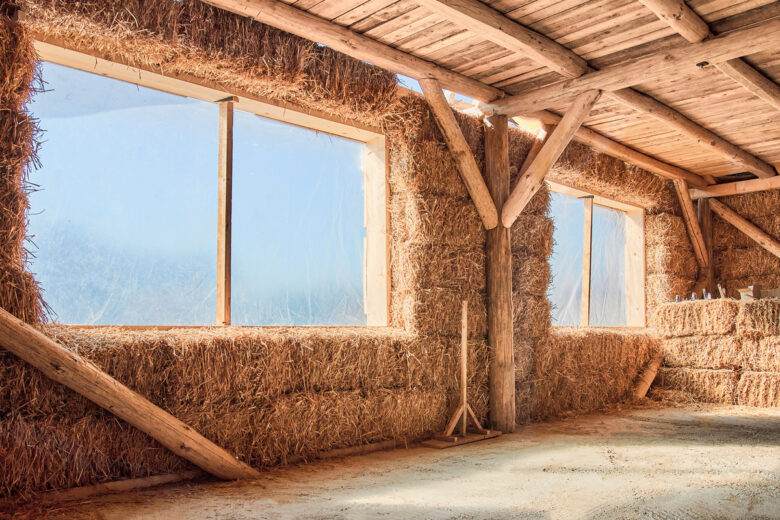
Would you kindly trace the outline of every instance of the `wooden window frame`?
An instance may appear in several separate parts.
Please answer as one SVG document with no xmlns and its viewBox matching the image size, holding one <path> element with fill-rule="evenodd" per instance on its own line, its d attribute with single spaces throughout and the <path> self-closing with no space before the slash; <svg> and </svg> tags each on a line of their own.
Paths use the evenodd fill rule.
<svg viewBox="0 0 780 520">
<path fill-rule="evenodd" d="M 34 45 L 40 60 L 167 93 L 213 103 L 219 105 L 217 228 L 217 264 L 215 325 L 231 325 L 231 274 L 233 143 L 233 112 L 235 108 L 269 119 L 363 143 L 362 165 L 364 185 L 364 224 L 366 232 L 364 243 L 363 295 L 367 326 L 388 326 L 390 310 L 389 237 L 389 206 L 388 169 L 385 137 L 380 129 L 318 111 L 265 98 L 241 91 L 228 91 L 217 85 L 189 77 L 167 75 L 111 61 L 85 53 L 36 40 Z M 210 325 L 75 325 L 88 328 L 119 327 L 136 330 L 151 329 L 161 330 L 206 327 Z M 326 325 L 333 328 L 341 325 Z"/>
<path fill-rule="evenodd" d="M 547 180 L 548 189 L 553 192 L 583 199 L 585 203 L 583 258 L 581 310 L 580 328 L 591 327 L 589 320 L 590 292 L 591 279 L 590 274 L 590 256 L 592 240 L 592 207 L 596 205 L 620 211 L 625 214 L 625 238 L 624 251 L 626 307 L 626 326 L 598 327 L 599 328 L 646 328 L 646 309 L 645 300 L 646 278 L 645 239 L 644 223 L 646 211 L 640 207 L 620 202 L 598 195 Z"/>
</svg>

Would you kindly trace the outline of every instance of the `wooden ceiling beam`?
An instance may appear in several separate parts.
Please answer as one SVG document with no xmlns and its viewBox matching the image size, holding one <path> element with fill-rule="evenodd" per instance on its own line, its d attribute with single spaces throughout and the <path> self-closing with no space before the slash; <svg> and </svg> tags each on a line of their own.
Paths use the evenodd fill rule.
<svg viewBox="0 0 780 520">
<path fill-rule="evenodd" d="M 324 44 L 333 49 L 360 60 L 365 61 L 392 72 L 406 75 L 418 80 L 427 79 L 435 79 L 445 88 L 487 102 L 497 99 L 505 94 L 501 90 L 402 51 L 307 12 L 290 6 L 278 0 L 204 0 L 209 4 L 236 14 L 254 19 L 265 24 L 313 41 Z"/>
<path fill-rule="evenodd" d="M 659 160 L 611 139 L 585 126 L 581 126 L 574 135 L 576 140 L 606 154 L 635 165 L 668 180 L 682 179 L 692 186 L 705 187 L 716 182 L 708 176 L 700 176 L 681 168 Z M 549 125 L 557 125 L 562 116 L 548 111 L 543 111 L 529 115 Z"/>
<path fill-rule="evenodd" d="M 501 220 L 505 228 L 510 228 L 520 214 L 543 184 L 546 175 L 551 167 L 555 163 L 574 136 L 577 130 L 588 115 L 601 94 L 601 91 L 589 91 L 578 96 L 575 101 L 552 132 L 547 137 L 538 153 L 511 193 L 502 210 Z"/>
<path fill-rule="evenodd" d="M 716 199 L 711 199 L 710 204 L 711 210 L 717 215 L 727 222 L 731 224 L 756 242 L 765 249 L 774 255 L 780 258 L 780 243 L 774 238 L 721 202 Z"/>
<path fill-rule="evenodd" d="M 435 79 L 421 79 L 420 85 L 453 157 L 463 180 L 485 228 L 489 230 L 497 227 L 499 219 L 497 208 L 474 157 L 473 153 L 465 139 L 455 117 L 439 84 Z"/>
<path fill-rule="evenodd" d="M 685 44 L 621 63 L 571 79 L 565 80 L 512 96 L 497 100 L 490 105 L 496 113 L 514 115 L 551 108 L 566 103 L 584 91 L 596 89 L 607 91 L 614 91 L 660 79 L 673 74 L 680 74 L 686 70 L 696 70 L 701 63 L 714 64 L 725 62 L 733 58 L 777 48 L 780 40 L 780 19 L 768 21 L 758 25 L 695 44 Z"/>
<path fill-rule="evenodd" d="M 780 176 L 763 179 L 756 179 L 718 184 L 713 185 L 697 189 L 690 190 L 691 196 L 694 200 L 716 197 L 720 197 L 780 189 Z"/>
<path fill-rule="evenodd" d="M 691 138 L 701 146 L 708 148 L 760 177 L 768 177 L 776 174 L 775 169 L 767 163 L 724 139 L 718 135 L 651 97 L 629 88 L 625 88 L 607 93 L 611 97 L 618 100 L 631 108 L 646 114 L 664 123 L 676 131 Z M 478 18 L 458 16 L 450 19 L 453 23 L 459 24 L 464 28 L 472 31 L 499 45 L 506 40 L 509 31 L 508 27 L 515 26 L 528 30 L 520 24 L 476 0 L 456 0 L 460 3 L 471 3 L 474 11 L 482 13 L 487 9 L 494 12 L 490 17 L 481 13 Z M 540 46 L 536 49 L 541 52 L 550 46 L 556 46 L 559 51 L 546 57 L 547 61 L 556 61 L 559 69 L 565 71 L 565 75 L 572 78 L 577 77 L 577 70 L 570 70 L 559 56 L 563 54 L 573 59 L 580 57 L 574 52 L 541 34 L 534 33 L 539 41 L 544 42 L 544 47 Z M 497 112 L 508 113 L 512 111 L 501 110 L 501 106 L 507 106 L 514 97 L 511 96 L 490 104 L 499 108 Z M 446 6 L 455 0 L 424 0 L 431 6 L 435 5 Z M 445 18 L 449 11 L 443 11 Z"/>
<path fill-rule="evenodd" d="M 714 36 L 706 22 L 690 8 L 684 0 L 638 0 L 645 6 L 691 43 L 697 43 Z M 765 101 L 777 110 L 780 110 L 780 86 L 742 59 L 736 58 L 714 65 L 722 72 L 731 78 L 757 97 Z"/>
</svg>

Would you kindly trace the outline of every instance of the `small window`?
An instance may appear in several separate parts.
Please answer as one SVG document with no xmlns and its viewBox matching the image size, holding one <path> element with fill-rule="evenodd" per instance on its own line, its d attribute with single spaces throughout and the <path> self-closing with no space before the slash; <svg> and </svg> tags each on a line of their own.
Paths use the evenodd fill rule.
<svg viewBox="0 0 780 520">
<path fill-rule="evenodd" d="M 550 214 L 554 223 L 554 244 L 551 259 L 552 281 L 547 295 L 553 307 L 552 322 L 558 326 L 587 326 L 602 327 L 625 326 L 644 326 L 644 235 L 642 210 L 551 183 L 551 195 Z"/>
<path fill-rule="evenodd" d="M 354 140 L 258 116 L 272 111 L 283 119 L 290 110 L 269 110 L 269 105 L 248 99 L 245 112 L 237 101 L 228 134 L 224 133 L 225 118 L 219 103 L 174 95 L 42 61 L 46 92 L 37 95 L 31 107 L 45 133 L 40 155 L 42 166 L 32 179 L 41 189 L 31 196 L 30 232 L 35 243 L 32 267 L 59 322 L 108 325 L 209 325 L 215 322 L 245 325 L 387 325 L 386 186 L 383 136 L 360 129 L 355 134 L 372 136 L 370 141 Z M 232 175 L 218 177 L 220 135 L 232 135 Z M 231 219 L 218 221 L 218 207 L 225 208 L 224 182 L 231 182 Z M 297 119 L 345 132 L 344 123 L 319 120 L 309 114 L 297 114 Z M 217 269 L 217 255 L 229 259 L 230 269 Z M 230 234 L 227 249 L 217 247 L 217 234 L 222 245 L 225 232 Z"/>
</svg>

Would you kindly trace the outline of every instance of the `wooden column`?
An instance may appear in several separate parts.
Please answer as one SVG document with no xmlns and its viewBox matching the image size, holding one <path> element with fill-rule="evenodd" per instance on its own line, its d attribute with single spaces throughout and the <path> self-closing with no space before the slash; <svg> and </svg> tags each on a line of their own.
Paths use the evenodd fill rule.
<svg viewBox="0 0 780 520">
<path fill-rule="evenodd" d="M 219 102 L 218 172 L 218 215 L 217 238 L 216 291 L 216 325 L 231 325 L 231 259 L 232 237 L 232 185 L 233 163 L 233 110 L 235 98 L 229 98 Z"/>
<path fill-rule="evenodd" d="M 674 185 L 682 211 L 683 217 L 688 232 L 692 247 L 700 267 L 704 269 L 709 268 L 710 260 L 696 213 L 687 184 L 681 180 L 675 180 Z"/>
<path fill-rule="evenodd" d="M 717 296 L 714 272 L 714 260 L 712 254 L 712 214 L 709 201 L 708 199 L 702 199 L 697 201 L 697 212 L 707 256 L 709 259 L 709 263 L 703 270 L 704 277 L 707 291 Z"/>
<path fill-rule="evenodd" d="M 260 477 L 259 473 L 201 435 L 189 426 L 150 402 L 75 353 L 65 348 L 42 333 L 0 308 L 0 345 L 39 370 L 49 378 L 73 390 L 156 440 L 174 453 L 217 477 L 230 480 Z"/>
<path fill-rule="evenodd" d="M 744 233 L 768 251 L 778 257 L 780 257 L 780 242 L 762 230 L 721 202 L 716 199 L 710 199 L 711 210 L 720 217 Z"/>
<path fill-rule="evenodd" d="M 491 349 L 490 392 L 490 413 L 492 428 L 504 432 L 514 432 L 516 419 L 515 406 L 515 368 L 513 343 L 512 276 L 510 229 L 500 225 L 487 232 L 488 326 L 489 342 Z M 508 136 L 508 123 L 506 115 L 489 117 L 485 132 L 485 172 L 486 182 L 496 206 L 501 208 L 509 195 L 510 185 Z"/>
<path fill-rule="evenodd" d="M 581 312 L 580 327 L 587 327 L 589 324 L 591 274 L 592 238 L 593 196 L 582 198 L 584 206 L 583 231 L 583 253 L 582 276 L 581 305 Z"/>
</svg>

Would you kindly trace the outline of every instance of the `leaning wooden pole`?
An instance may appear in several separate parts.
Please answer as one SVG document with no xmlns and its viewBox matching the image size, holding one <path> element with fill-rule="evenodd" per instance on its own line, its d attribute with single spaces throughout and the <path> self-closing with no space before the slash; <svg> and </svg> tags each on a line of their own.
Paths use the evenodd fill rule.
<svg viewBox="0 0 780 520">
<path fill-rule="evenodd" d="M 74 352 L 70 351 L 29 325 L 0 308 L 0 345 L 20 358 L 38 369 L 48 377 L 78 393 L 152 437 L 171 451 L 213 475 L 223 479 L 231 480 L 256 478 L 260 475 L 256 470 L 241 462 L 176 418 L 133 391 Z"/>
<path fill-rule="evenodd" d="M 721 218 L 735 227 L 772 254 L 780 258 L 780 242 L 721 202 L 716 199 L 710 199 L 710 209 Z"/>
<path fill-rule="evenodd" d="M 510 229 L 499 225 L 487 232 L 488 332 L 489 345 L 491 349 L 490 366 L 490 416 L 493 429 L 508 433 L 514 431 L 516 418 L 515 409 L 515 387 L 512 306 L 512 260 L 510 240 Z M 496 206 L 500 209 L 510 194 L 510 178 L 508 132 L 508 117 L 499 115 L 488 118 L 485 133 L 485 179 Z"/>
</svg>

